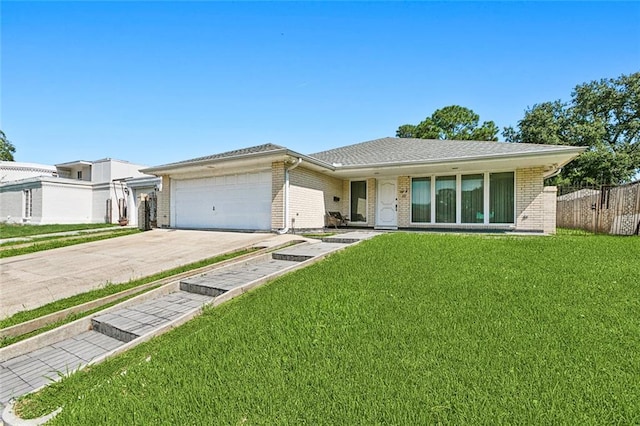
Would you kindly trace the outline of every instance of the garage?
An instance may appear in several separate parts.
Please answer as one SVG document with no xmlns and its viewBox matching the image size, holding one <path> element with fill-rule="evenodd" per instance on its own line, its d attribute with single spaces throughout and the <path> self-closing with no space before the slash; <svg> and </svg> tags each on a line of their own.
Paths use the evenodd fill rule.
<svg viewBox="0 0 640 426">
<path fill-rule="evenodd" d="M 271 171 L 234 174 L 203 178 L 171 180 L 171 210 L 175 227 L 186 228 L 217 229 L 271 230 Z"/>
</svg>

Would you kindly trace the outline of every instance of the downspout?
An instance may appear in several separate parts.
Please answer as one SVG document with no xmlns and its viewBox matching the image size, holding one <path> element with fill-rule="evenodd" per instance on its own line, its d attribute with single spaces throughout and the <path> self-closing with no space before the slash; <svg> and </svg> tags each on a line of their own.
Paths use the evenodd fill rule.
<svg viewBox="0 0 640 426">
<path fill-rule="evenodd" d="M 544 177 L 545 179 L 549 179 L 554 177 L 560 174 L 562 171 L 563 170 L 562 167 L 558 167 L 553 173 L 549 175 Z"/>
<path fill-rule="evenodd" d="M 302 158 L 298 158 L 296 162 L 292 165 L 286 168 L 285 169 L 285 174 L 284 197 L 284 228 L 277 231 L 278 234 L 285 234 L 289 232 L 289 222 L 290 210 L 289 205 L 290 181 L 290 177 L 289 172 L 299 166 L 302 162 Z"/>
</svg>

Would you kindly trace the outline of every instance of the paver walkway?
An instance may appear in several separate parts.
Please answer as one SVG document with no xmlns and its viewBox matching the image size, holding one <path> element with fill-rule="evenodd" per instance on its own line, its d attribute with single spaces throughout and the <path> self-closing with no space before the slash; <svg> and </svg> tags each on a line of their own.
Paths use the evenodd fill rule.
<svg viewBox="0 0 640 426">
<path fill-rule="evenodd" d="M 11 399 L 34 390 L 57 378 L 62 374 L 72 371 L 100 357 L 137 338 L 151 333 L 160 328 L 185 315 L 191 315 L 218 296 L 236 288 L 282 272 L 294 267 L 302 261 L 338 250 L 349 243 L 319 242 L 297 245 L 276 251 L 271 255 L 236 263 L 204 274 L 181 280 L 180 290 L 124 308 L 116 308 L 95 316 L 91 319 L 92 329 L 61 341 L 22 355 L 0 362 L 0 407 Z M 359 234 L 347 241 L 351 242 L 369 238 L 375 235 Z"/>
<path fill-rule="evenodd" d="M 215 256 L 255 244 L 274 246 L 300 237 L 292 235 L 277 235 L 266 233 L 246 233 L 157 229 L 147 232 L 8 258 L 0 259 L 0 318 L 5 318 L 19 311 L 33 309 L 56 300 L 102 287 L 108 283 L 121 283 Z"/>
<path fill-rule="evenodd" d="M 123 342 L 94 331 L 87 331 L 73 337 L 0 363 L 0 407 L 12 398 L 27 393 L 44 385 L 60 377 L 60 375 L 68 373 L 89 362 L 93 359 L 124 344 Z"/>
</svg>

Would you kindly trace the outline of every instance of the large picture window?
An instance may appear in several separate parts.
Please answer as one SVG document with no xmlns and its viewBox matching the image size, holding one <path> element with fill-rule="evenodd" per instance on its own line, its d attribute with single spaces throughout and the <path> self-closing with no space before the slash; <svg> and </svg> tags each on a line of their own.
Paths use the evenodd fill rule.
<svg viewBox="0 0 640 426">
<path fill-rule="evenodd" d="M 486 172 L 463 175 L 413 177 L 411 181 L 411 223 L 423 224 L 515 224 L 515 172 L 506 172 L 494 173 Z"/>
<path fill-rule="evenodd" d="M 367 192 L 366 181 L 351 181 L 351 199 L 350 222 L 367 222 Z"/>
<path fill-rule="evenodd" d="M 463 175 L 461 179 L 461 219 L 462 223 L 484 223 L 484 174 L 475 174 L 473 175 Z"/>
<path fill-rule="evenodd" d="M 490 211 L 489 215 L 490 223 L 514 223 L 514 172 L 505 172 L 503 173 L 490 173 L 489 183 L 490 193 L 489 197 Z"/>
<path fill-rule="evenodd" d="M 411 221 L 417 223 L 427 223 L 431 222 L 431 178 L 427 177 L 423 178 L 416 178 L 412 179 L 411 190 L 412 206 Z"/>
<path fill-rule="evenodd" d="M 435 184 L 436 222 L 439 223 L 456 223 L 456 176 L 441 176 L 436 178 Z"/>
</svg>

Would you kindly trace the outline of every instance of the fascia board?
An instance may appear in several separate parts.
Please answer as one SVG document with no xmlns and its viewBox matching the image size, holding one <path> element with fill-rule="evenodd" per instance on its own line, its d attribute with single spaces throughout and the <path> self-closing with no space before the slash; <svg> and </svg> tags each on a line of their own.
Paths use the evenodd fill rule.
<svg viewBox="0 0 640 426">
<path fill-rule="evenodd" d="M 542 157 L 556 156 L 566 154 L 570 154 L 569 159 L 565 161 L 562 165 L 566 164 L 578 155 L 586 150 L 588 147 L 573 147 L 569 149 L 520 153 L 494 154 L 478 156 L 458 157 L 453 157 L 444 159 L 430 160 L 422 160 L 394 162 L 362 164 L 338 166 L 336 170 L 351 170 L 395 167 L 427 165 L 435 166 L 436 165 L 444 165 L 454 163 L 475 162 L 493 160 Z"/>
</svg>

